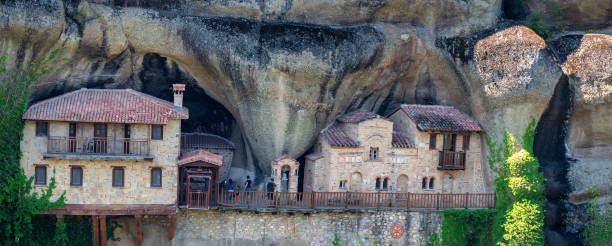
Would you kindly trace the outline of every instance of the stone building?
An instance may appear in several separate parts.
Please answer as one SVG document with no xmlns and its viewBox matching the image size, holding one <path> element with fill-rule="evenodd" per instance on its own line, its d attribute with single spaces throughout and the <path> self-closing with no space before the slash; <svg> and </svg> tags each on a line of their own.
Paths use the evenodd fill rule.
<svg viewBox="0 0 612 246">
<path fill-rule="evenodd" d="M 177 173 L 180 144 L 181 120 L 189 118 L 188 109 L 182 106 L 182 96 L 185 86 L 176 84 L 174 88 L 174 104 L 130 89 L 81 89 L 39 102 L 29 107 L 22 117 L 25 121 L 24 136 L 21 146 L 23 156 L 20 163 L 26 174 L 34 177 L 36 186 L 43 187 L 48 186 L 52 175 L 56 180 L 55 198 L 65 190 L 67 206 L 48 212 L 59 215 L 94 215 L 94 236 L 98 235 L 98 225 L 101 235 L 98 240 L 106 240 L 104 221 L 105 215 L 135 215 L 138 225 L 142 215 L 172 215 L 176 213 L 177 193 Z"/>
<path fill-rule="evenodd" d="M 230 177 L 230 173 L 231 165 L 233 160 L 235 147 L 234 143 L 227 139 L 217 135 L 205 133 L 183 133 L 181 136 L 181 153 L 187 153 L 199 149 L 222 156 L 223 161 L 220 170 L 220 180 L 224 180 Z"/>
<path fill-rule="evenodd" d="M 288 157 L 287 155 L 283 155 L 273 161 L 271 166 L 272 170 L 272 175 L 278 191 L 283 192 L 297 192 L 298 184 L 299 171 L 299 167 L 300 163 L 296 160 Z"/>
<path fill-rule="evenodd" d="M 452 193 L 485 191 L 481 165 L 481 128 L 474 119 L 453 107 L 443 106 L 403 105 L 386 118 L 368 111 L 360 110 L 343 115 L 323 130 L 318 138 L 314 152 L 306 156 L 304 184 L 304 191 L 349 191 L 366 192 L 381 191 L 426 193 L 433 192 Z"/>
</svg>

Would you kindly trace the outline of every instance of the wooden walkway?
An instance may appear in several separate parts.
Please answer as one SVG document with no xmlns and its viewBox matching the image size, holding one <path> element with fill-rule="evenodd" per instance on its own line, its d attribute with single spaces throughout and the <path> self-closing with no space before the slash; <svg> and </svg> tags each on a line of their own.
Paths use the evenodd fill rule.
<svg viewBox="0 0 612 246">
<path fill-rule="evenodd" d="M 411 210 L 432 209 L 436 210 L 447 209 L 456 209 L 495 208 L 496 198 L 494 193 L 480 194 L 467 193 L 455 194 L 425 193 L 398 193 L 376 192 L 369 193 L 355 192 L 275 192 L 253 191 L 238 191 L 232 192 L 222 191 L 219 196 L 218 206 L 222 209 L 227 208 L 245 210 L 260 210 L 275 209 L 299 211 L 326 210 L 354 211 L 365 210 Z"/>
</svg>

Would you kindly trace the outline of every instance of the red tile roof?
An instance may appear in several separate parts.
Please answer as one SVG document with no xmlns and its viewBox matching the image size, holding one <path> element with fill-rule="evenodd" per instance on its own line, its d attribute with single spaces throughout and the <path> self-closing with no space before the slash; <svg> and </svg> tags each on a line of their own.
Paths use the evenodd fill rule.
<svg viewBox="0 0 612 246">
<path fill-rule="evenodd" d="M 412 140 L 409 139 L 408 136 L 406 136 L 398 132 L 393 132 L 392 135 L 392 146 L 398 148 L 415 148 L 415 145 Z"/>
<path fill-rule="evenodd" d="M 321 133 L 325 138 L 330 145 L 334 147 L 357 147 L 359 146 L 359 142 L 354 140 L 345 133 L 337 124 L 338 123 L 333 123 L 333 124 L 324 129 Z"/>
<path fill-rule="evenodd" d="M 167 124 L 168 119 L 186 119 L 190 116 L 186 107 L 179 108 L 175 107 L 173 103 L 139 92 L 129 89 L 82 89 L 68 93 L 39 102 L 31 106 L 23 115 L 23 119 L 32 120 L 66 121 L 77 122 L 131 123 L 152 124 Z"/>
<path fill-rule="evenodd" d="M 189 150 L 198 149 L 235 149 L 235 145 L 229 140 L 220 136 L 211 134 L 203 133 L 183 133 L 181 139 L 181 149 Z"/>
<path fill-rule="evenodd" d="M 452 106 L 430 105 L 402 104 L 400 107 L 402 111 L 406 113 L 415 123 L 420 130 L 425 131 L 462 131 L 477 132 L 482 131 L 482 129 L 477 121 L 470 116 L 464 113 Z"/>
<path fill-rule="evenodd" d="M 223 157 L 220 155 L 216 154 L 200 149 L 185 153 L 181 153 L 178 163 L 180 165 L 201 161 L 208 163 L 213 164 L 220 166 L 222 166 L 223 161 Z"/>
<path fill-rule="evenodd" d="M 380 116 L 372 112 L 366 110 L 360 109 L 359 110 L 353 111 L 343 115 L 337 118 L 338 122 L 349 123 L 358 123 L 366 120 L 375 118 L 380 117 Z"/>
</svg>

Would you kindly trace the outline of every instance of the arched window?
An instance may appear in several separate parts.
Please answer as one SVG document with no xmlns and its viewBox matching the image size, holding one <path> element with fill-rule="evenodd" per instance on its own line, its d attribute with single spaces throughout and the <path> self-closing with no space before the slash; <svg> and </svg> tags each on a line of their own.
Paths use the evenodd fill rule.
<svg viewBox="0 0 612 246">
<path fill-rule="evenodd" d="M 385 178 L 383 182 L 383 188 L 381 189 L 386 190 L 388 189 L 389 178 Z"/>
<path fill-rule="evenodd" d="M 423 177 L 422 182 L 422 189 L 427 189 L 427 177 Z"/>
<path fill-rule="evenodd" d="M 429 189 L 434 189 L 434 178 L 432 178 L 434 177 L 430 178 L 429 183 Z"/>
<path fill-rule="evenodd" d="M 376 190 L 379 190 L 381 186 L 381 179 L 380 178 L 376 178 Z"/>
</svg>

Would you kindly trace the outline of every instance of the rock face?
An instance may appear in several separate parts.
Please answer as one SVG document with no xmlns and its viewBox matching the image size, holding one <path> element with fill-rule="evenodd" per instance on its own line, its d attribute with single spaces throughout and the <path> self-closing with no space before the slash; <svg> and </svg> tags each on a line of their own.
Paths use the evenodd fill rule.
<svg viewBox="0 0 612 246">
<path fill-rule="evenodd" d="M 612 141 L 610 118 L 612 52 L 611 37 L 605 34 L 561 35 L 547 42 L 521 23 L 504 20 L 500 16 L 518 20 L 526 19 L 528 14 L 540 12 L 546 6 L 538 1 L 464 0 L 411 1 L 385 0 L 378 1 L 340 0 L 307 1 L 293 0 L 208 1 L 115 0 L 77 1 L 37 0 L 33 1 L 0 1 L 0 52 L 9 56 L 9 66 L 29 61 L 54 49 L 65 48 L 70 61 L 60 71 L 50 74 L 32 88 L 32 102 L 84 87 L 93 88 L 131 88 L 169 100 L 170 84 L 177 82 L 187 83 L 185 103 L 193 116 L 183 124 L 183 130 L 214 133 L 232 139 L 238 147 L 231 170 L 243 170 L 232 174 L 239 179 L 248 174 L 255 175 L 257 184 L 269 174 L 271 160 L 284 154 L 297 158 L 308 152 L 319 132 L 339 114 L 359 108 L 386 115 L 401 103 L 417 103 L 453 105 L 474 116 L 493 139 L 500 143 L 504 129 L 519 134 L 533 118 L 537 120 L 536 151 L 549 181 L 547 195 L 551 202 L 547 222 L 547 234 L 571 243 L 579 229 L 569 229 L 563 217 L 574 208 L 566 205 L 568 196 L 573 203 L 587 202 L 584 191 L 591 185 L 598 185 L 609 191 Z M 544 1 L 557 3 L 571 16 L 559 24 L 570 24 L 583 28 L 609 27 L 609 15 L 601 14 L 603 1 L 581 1 L 580 5 L 565 1 Z M 483 159 L 483 170 L 489 170 L 487 181 L 491 191 L 493 175 Z M 547 25 L 557 23 L 545 18 Z M 604 200 L 612 197 L 610 191 Z"/>
</svg>

